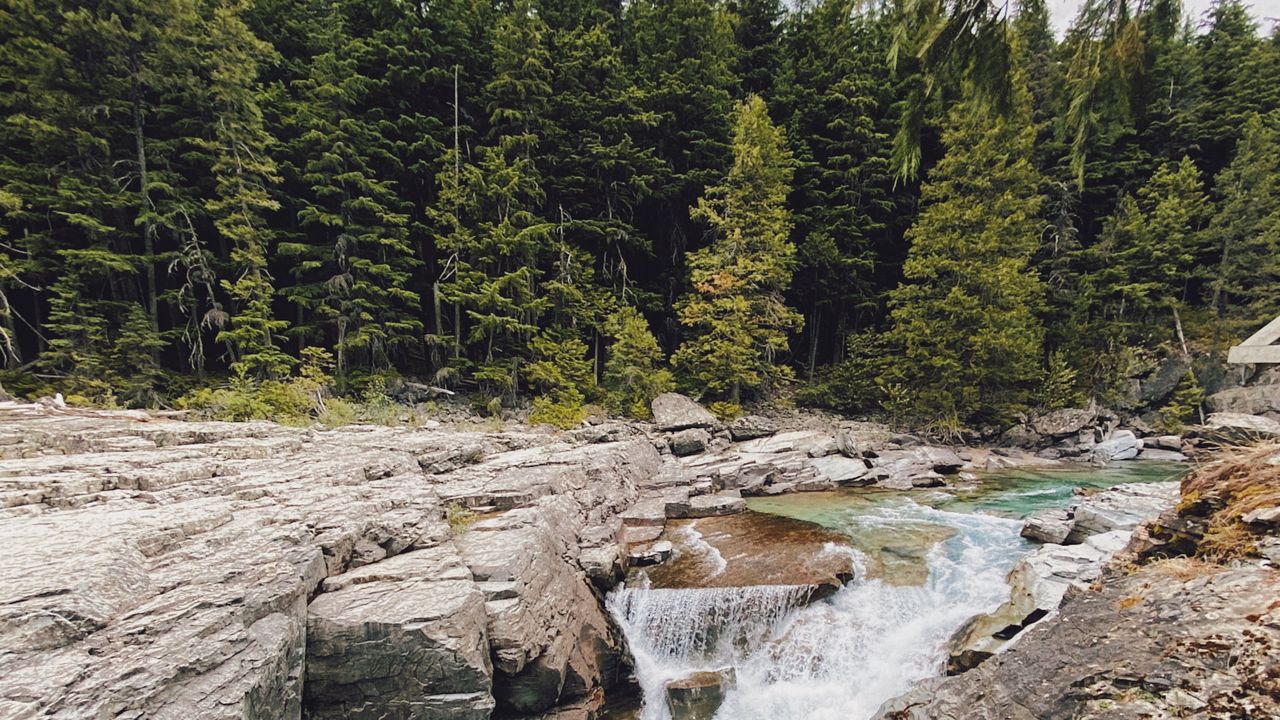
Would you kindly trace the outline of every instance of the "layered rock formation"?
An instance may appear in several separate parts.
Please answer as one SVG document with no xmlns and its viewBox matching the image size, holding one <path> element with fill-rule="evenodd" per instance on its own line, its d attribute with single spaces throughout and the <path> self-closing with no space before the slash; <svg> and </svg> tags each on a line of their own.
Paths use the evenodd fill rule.
<svg viewBox="0 0 1280 720">
<path fill-rule="evenodd" d="M 493 711 L 529 715 L 590 694 L 618 674 L 619 643 L 583 570 L 592 554 L 607 554 L 624 511 L 659 470 L 660 458 L 647 438 L 578 447 L 538 432 L 489 433 L 356 427 L 330 431 L 292 429 L 264 423 L 187 423 L 132 413 L 49 412 L 31 405 L 0 404 L 0 654 L 0 717 L 264 718 L 488 718 Z"/>
</svg>

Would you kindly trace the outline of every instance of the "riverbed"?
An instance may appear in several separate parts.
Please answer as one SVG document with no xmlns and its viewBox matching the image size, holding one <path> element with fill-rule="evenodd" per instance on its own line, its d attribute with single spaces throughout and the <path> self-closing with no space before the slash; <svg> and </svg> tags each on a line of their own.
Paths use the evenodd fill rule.
<svg viewBox="0 0 1280 720">
<path fill-rule="evenodd" d="M 653 583 L 646 572 L 635 573 L 608 597 L 608 607 L 626 635 L 634 657 L 639 697 L 607 717 L 667 720 L 663 685 L 695 671 L 733 667 L 737 680 L 716 717 L 721 720 L 858 720 L 872 716 L 883 702 L 910 689 L 914 682 L 943 672 L 945 642 L 969 617 L 995 609 L 1008 597 L 1007 573 L 1035 544 L 1020 537 L 1023 517 L 1038 510 L 1071 505 L 1074 493 L 1128 483 L 1173 480 L 1186 469 L 1179 464 L 1133 462 L 1104 468 L 1086 467 L 1015 469 L 993 472 L 943 488 L 897 491 L 854 489 L 750 499 L 744 521 L 766 524 L 780 518 L 808 523 L 818 541 L 809 552 L 848 555 L 856 577 L 828 598 L 806 604 L 805 593 L 771 573 L 765 583 L 728 586 L 709 580 L 700 584 L 678 569 L 653 574 L 655 578 L 681 578 L 677 587 Z M 696 522 L 669 531 L 678 553 L 673 563 L 719 575 L 735 560 L 704 540 Z"/>
</svg>

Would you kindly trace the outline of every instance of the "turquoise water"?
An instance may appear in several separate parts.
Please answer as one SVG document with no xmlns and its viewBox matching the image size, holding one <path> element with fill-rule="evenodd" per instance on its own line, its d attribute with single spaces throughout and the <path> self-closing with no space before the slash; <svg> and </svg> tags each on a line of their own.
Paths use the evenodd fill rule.
<svg viewBox="0 0 1280 720">
<path fill-rule="evenodd" d="M 861 489 L 749 499 L 750 510 L 814 522 L 848 538 L 847 546 L 830 548 L 852 554 L 861 570 L 857 579 L 827 599 L 806 605 L 793 602 L 786 586 L 657 590 L 619 588 L 610 594 L 609 607 L 627 639 L 636 660 L 636 676 L 644 697 L 638 715 L 641 720 L 670 720 L 663 699 L 664 683 L 693 671 L 734 667 L 737 681 L 714 720 L 859 720 L 873 716 L 882 702 L 909 689 L 914 683 L 943 671 L 946 641 L 969 617 L 992 610 L 1008 598 L 1007 573 L 1034 545 L 1020 537 L 1023 516 L 1042 509 L 1071 505 L 1074 488 L 1098 489 L 1119 484 L 1176 479 L 1186 468 L 1173 464 L 1129 463 L 1105 468 L 1077 467 L 1002 470 L 947 488 L 896 492 Z M 705 637 L 754 637 L 752 642 L 732 643 L 707 653 Z"/>
</svg>

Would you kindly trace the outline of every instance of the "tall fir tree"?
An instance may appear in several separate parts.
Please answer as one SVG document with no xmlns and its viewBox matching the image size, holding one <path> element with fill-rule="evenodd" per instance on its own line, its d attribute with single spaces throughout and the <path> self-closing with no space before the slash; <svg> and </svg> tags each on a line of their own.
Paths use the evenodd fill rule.
<svg viewBox="0 0 1280 720">
<path fill-rule="evenodd" d="M 971 101 L 956 105 L 950 112 L 943 138 L 947 151 L 922 188 L 922 213 L 906 235 L 911 245 L 903 271 L 904 283 L 890 293 L 892 327 L 887 338 L 898 353 L 881 379 L 895 405 L 892 409 L 943 432 L 953 432 L 968 423 L 988 421 L 1007 415 L 1027 402 L 1040 375 L 1043 330 L 1036 313 L 1042 301 L 1043 287 L 1028 265 L 1039 243 L 1042 178 L 1031 162 L 1036 129 L 1029 123 L 1030 99 L 1021 93 L 1018 112 L 1008 117 L 990 117 Z"/>
<path fill-rule="evenodd" d="M 679 319 L 691 332 L 672 358 L 688 383 L 699 389 L 738 404 L 746 392 L 769 392 L 792 374 L 783 357 L 788 350 L 788 332 L 801 328 L 802 317 L 785 304 L 784 295 L 790 283 L 795 263 L 795 247 L 790 238 L 792 219 L 786 202 L 794 171 L 794 161 L 783 131 L 772 123 L 765 102 L 754 94 L 738 106 L 735 116 L 733 165 L 724 181 L 707 189 L 693 213 L 713 230 L 712 245 L 689 255 L 692 291 L 681 300 Z"/>
</svg>

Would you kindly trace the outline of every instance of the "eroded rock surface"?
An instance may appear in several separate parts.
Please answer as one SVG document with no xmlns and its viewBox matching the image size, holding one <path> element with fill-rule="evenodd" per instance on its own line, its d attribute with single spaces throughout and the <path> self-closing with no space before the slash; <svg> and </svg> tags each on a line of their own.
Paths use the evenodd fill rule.
<svg viewBox="0 0 1280 720">
<path fill-rule="evenodd" d="M 265 423 L 190 423 L 133 413 L 54 412 L 36 406 L 0 403 L 0 717 L 227 718 L 487 718 L 494 710 L 527 715 L 590 694 L 616 676 L 619 646 L 587 577 L 609 554 L 625 511 L 662 462 L 647 437 L 581 447 L 536 430 L 496 433 L 354 427 L 330 431 L 292 429 Z M 481 520 L 451 528 L 445 519 L 469 507 Z"/>
</svg>

